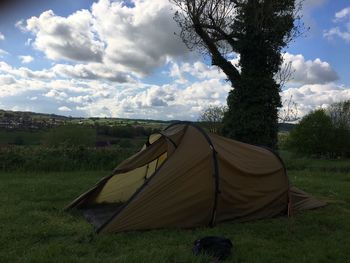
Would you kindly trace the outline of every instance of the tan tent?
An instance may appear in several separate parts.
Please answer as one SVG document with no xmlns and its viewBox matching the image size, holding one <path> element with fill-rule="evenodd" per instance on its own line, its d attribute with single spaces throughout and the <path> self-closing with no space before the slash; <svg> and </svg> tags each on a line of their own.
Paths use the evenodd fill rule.
<svg viewBox="0 0 350 263">
<path fill-rule="evenodd" d="M 284 165 L 280 158 L 270 150 L 229 139 L 213 134 L 208 134 L 196 125 L 186 122 L 179 122 L 171 125 L 161 133 L 151 135 L 142 150 L 120 164 L 111 175 L 102 179 L 91 189 L 74 200 L 67 208 L 76 208 L 82 211 L 84 215 L 101 233 L 163 228 L 189 228 L 203 226 L 212 226 L 223 221 L 234 221 L 239 222 L 273 217 L 289 213 L 293 209 L 299 210 L 316 208 L 326 204 L 300 190 L 290 186 Z"/>
</svg>

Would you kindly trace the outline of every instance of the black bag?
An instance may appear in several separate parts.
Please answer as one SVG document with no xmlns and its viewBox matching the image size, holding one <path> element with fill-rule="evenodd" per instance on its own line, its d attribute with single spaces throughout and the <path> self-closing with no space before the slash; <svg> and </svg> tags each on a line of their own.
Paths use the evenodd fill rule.
<svg viewBox="0 0 350 263">
<path fill-rule="evenodd" d="M 223 260 L 228 256 L 231 254 L 231 250 L 233 246 L 231 241 L 229 239 L 221 237 L 213 236 L 209 236 L 196 240 L 192 249 L 194 255 L 204 254 L 212 256 L 216 259 L 219 260 Z"/>
</svg>

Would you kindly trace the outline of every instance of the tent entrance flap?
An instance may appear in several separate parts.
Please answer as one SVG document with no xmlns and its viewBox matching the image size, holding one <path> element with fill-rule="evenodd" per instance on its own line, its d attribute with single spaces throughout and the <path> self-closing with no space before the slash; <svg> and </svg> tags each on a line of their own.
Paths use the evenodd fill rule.
<svg viewBox="0 0 350 263">
<path fill-rule="evenodd" d="M 115 174 L 114 176 L 110 178 L 103 188 L 91 202 L 95 204 L 104 203 L 123 203 L 127 201 L 136 191 L 139 188 L 143 185 L 146 179 L 150 178 L 159 167 L 167 158 L 167 153 L 165 152 L 149 163 L 140 167 L 124 173 Z"/>
<path fill-rule="evenodd" d="M 165 152 L 149 163 L 145 165 L 124 173 L 117 174 L 111 177 L 100 192 L 96 196 L 93 200 L 79 208 L 85 218 L 98 229 L 102 225 L 123 208 L 124 205 L 137 190 L 145 183 L 147 179 L 151 177 L 159 167 L 167 158 L 167 153 Z"/>
</svg>

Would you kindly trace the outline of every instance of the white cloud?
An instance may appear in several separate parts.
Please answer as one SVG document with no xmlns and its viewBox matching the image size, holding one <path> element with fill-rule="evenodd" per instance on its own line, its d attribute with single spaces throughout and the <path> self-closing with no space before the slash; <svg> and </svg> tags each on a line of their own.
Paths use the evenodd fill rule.
<svg viewBox="0 0 350 263">
<path fill-rule="evenodd" d="M 133 1 L 135 7 L 127 7 L 123 2 L 111 2 L 107 0 L 102 0 L 92 5 L 92 13 L 96 19 L 94 26 L 101 38 L 107 43 L 106 48 L 106 61 L 111 63 L 120 65 L 122 69 L 135 71 L 142 74 L 146 74 L 150 72 L 155 68 L 163 65 L 171 57 L 181 56 L 187 53 L 187 49 L 178 37 L 173 34 L 178 31 L 176 23 L 172 20 L 173 12 L 172 7 L 168 0 L 157 0 L 149 1 L 137 0 Z"/>
<path fill-rule="evenodd" d="M 32 56 L 28 55 L 21 55 L 23 56 L 18 56 L 18 57 L 21 61 L 22 64 L 26 64 L 31 63 L 34 59 Z"/>
<path fill-rule="evenodd" d="M 335 14 L 335 19 L 338 20 L 345 18 L 349 16 L 350 16 L 350 7 L 346 7 L 348 8 L 345 8 Z"/>
<path fill-rule="evenodd" d="M 72 111 L 69 107 L 65 106 L 62 106 L 58 108 L 59 111 L 66 112 L 71 112 Z"/>
<path fill-rule="evenodd" d="M 15 83 L 16 81 L 14 77 L 10 75 L 0 75 L 0 85 L 10 85 Z"/>
<path fill-rule="evenodd" d="M 0 41 L 3 40 L 5 40 L 5 36 L 0 32 Z"/>
<path fill-rule="evenodd" d="M 17 77 L 22 78 L 29 79 L 27 78 L 42 79 L 51 79 L 55 77 L 55 73 L 50 70 L 45 69 L 36 71 L 30 70 L 31 69 L 25 67 L 15 68 L 6 63 L 7 62 L 0 61 L 0 73 L 4 73 L 13 75 Z"/>
<path fill-rule="evenodd" d="M 45 94 L 44 95 L 45 97 L 52 98 L 56 100 L 64 100 L 66 99 L 68 95 L 65 92 L 56 90 L 54 89 L 51 90 Z"/>
<path fill-rule="evenodd" d="M 134 82 L 135 80 L 128 74 L 116 71 L 112 68 L 110 68 L 100 63 L 90 63 L 86 64 L 78 64 L 74 65 L 60 64 L 56 64 L 52 69 L 53 72 L 62 77 L 72 78 L 89 79 L 94 79 L 109 80 L 109 81 L 122 83 L 129 82 Z"/>
<path fill-rule="evenodd" d="M 302 54 L 295 55 L 288 53 L 284 53 L 284 65 L 291 63 L 291 67 L 292 77 L 289 82 L 291 83 L 306 84 L 322 84 L 332 82 L 338 80 L 338 76 L 334 69 L 330 65 L 330 64 L 317 58 L 314 60 L 305 60 Z"/>
<path fill-rule="evenodd" d="M 171 10 L 172 6 L 167 0 L 154 0 L 150 1 L 138 0 L 132 1 L 133 5 L 127 5 L 122 1 L 100 0 L 92 5 L 91 10 L 80 10 L 66 17 L 55 15 L 52 10 L 43 12 L 40 16 L 30 18 L 26 22 L 20 21 L 16 23 L 17 27 L 31 32 L 34 36 L 32 44 L 35 48 L 45 53 L 47 57 L 53 60 L 67 60 L 75 62 L 92 63 L 100 63 L 101 67 L 113 69 L 118 79 L 121 74 L 134 74 L 141 76 L 151 73 L 154 69 L 162 66 L 172 58 L 186 55 L 188 51 L 178 36 L 173 35 L 179 29 L 172 18 L 174 10 Z M 92 65 L 85 65 L 86 68 Z"/>
<path fill-rule="evenodd" d="M 348 7 L 343 9 L 336 13 L 335 12 L 335 17 L 333 21 L 338 26 L 333 27 L 328 30 L 323 31 L 323 36 L 328 39 L 333 39 L 336 37 L 338 37 L 344 40 L 349 43 L 350 43 L 350 7 Z"/>
<path fill-rule="evenodd" d="M 291 96 L 293 101 L 297 103 L 300 117 L 315 109 L 319 107 L 325 107 L 333 103 L 341 101 L 350 99 L 350 88 L 346 88 L 342 86 L 337 85 L 333 83 L 326 84 L 322 84 L 304 85 L 298 88 L 290 88 L 286 90 L 281 93 L 282 100 L 289 99 Z"/>
<path fill-rule="evenodd" d="M 15 27 L 22 31 L 23 32 L 27 31 L 26 30 L 25 21 L 22 19 L 20 20 L 15 23 Z"/>
<path fill-rule="evenodd" d="M 5 55 L 10 54 L 8 52 L 2 49 L 0 49 L 0 58 L 1 58 Z"/>
<path fill-rule="evenodd" d="M 43 12 L 39 17 L 32 17 L 26 21 L 26 29 L 35 34 L 35 39 L 33 44 L 35 48 L 44 52 L 48 58 L 55 60 L 61 60 L 63 59 L 75 61 L 102 61 L 103 49 L 104 43 L 96 39 L 92 26 L 92 14 L 87 10 L 81 10 L 74 13 L 66 18 L 64 17 L 56 16 L 52 10 Z"/>
</svg>

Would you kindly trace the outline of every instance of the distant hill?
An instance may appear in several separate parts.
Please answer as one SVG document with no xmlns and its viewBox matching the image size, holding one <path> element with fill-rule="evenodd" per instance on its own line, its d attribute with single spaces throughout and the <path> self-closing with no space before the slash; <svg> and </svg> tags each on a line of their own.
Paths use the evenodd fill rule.
<svg viewBox="0 0 350 263">
<path fill-rule="evenodd" d="M 36 129 L 40 128 L 45 127 L 55 126 L 63 124 L 86 124 L 90 125 L 94 124 L 107 125 L 141 125 L 150 126 L 148 125 L 164 126 L 175 121 L 168 121 L 148 119 L 134 119 L 120 118 L 98 117 L 90 117 L 86 118 L 80 117 L 70 117 L 54 114 L 40 113 L 25 111 L 15 111 L 1 110 L 0 108 L 0 128 L 10 129 L 23 128 L 32 128 Z"/>
<path fill-rule="evenodd" d="M 138 125 L 149 124 L 147 125 L 154 124 L 164 126 L 179 120 L 169 120 L 169 121 L 149 119 L 136 119 L 120 118 L 98 117 L 90 117 L 86 118 L 80 117 L 70 117 L 54 114 L 40 113 L 25 111 L 15 111 L 1 110 L 0 108 L 0 128 L 9 126 L 16 127 L 16 124 L 23 123 L 42 122 L 46 122 L 46 124 L 50 124 L 57 125 L 64 123 L 87 124 L 92 124 L 96 122 L 100 124 L 117 124 L 115 123 L 124 124 Z M 287 123 L 279 123 L 279 131 L 284 132 L 288 132 L 294 128 L 295 124 Z"/>
<path fill-rule="evenodd" d="M 67 120 L 70 118 L 68 117 L 54 114 L 38 113 L 26 111 L 17 111 L 1 110 L 0 108 L 0 118 L 21 118 L 19 117 L 25 118 L 29 118 L 27 117 L 34 119 L 42 118 L 43 119 L 51 119 L 53 118 L 58 119 Z"/>
<path fill-rule="evenodd" d="M 297 124 L 287 123 L 279 123 L 278 128 L 279 126 L 279 131 L 282 132 L 288 132 L 292 130 L 295 126 Z"/>
</svg>

